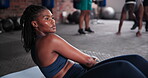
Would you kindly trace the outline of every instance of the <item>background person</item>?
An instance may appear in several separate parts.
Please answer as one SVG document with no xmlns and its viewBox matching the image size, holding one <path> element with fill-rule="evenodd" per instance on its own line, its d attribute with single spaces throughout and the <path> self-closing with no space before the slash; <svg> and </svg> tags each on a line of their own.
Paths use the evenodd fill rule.
<svg viewBox="0 0 148 78">
<path fill-rule="evenodd" d="M 123 22 L 126 18 L 126 13 L 128 12 L 130 18 L 131 18 L 135 21 L 135 25 L 130 29 L 135 29 L 137 25 L 136 24 L 136 20 L 138 23 L 138 30 L 136 34 L 137 38 L 138 37 L 142 35 L 141 33 L 142 27 L 143 16 L 143 12 L 144 10 L 143 5 L 141 0 L 125 0 L 125 3 L 122 9 L 122 11 L 119 25 L 118 30 L 119 31 L 115 34 L 120 35 L 121 34 L 121 30 Z M 136 12 L 136 16 L 135 13 L 134 12 Z"/>
<path fill-rule="evenodd" d="M 94 33 L 95 32 L 91 30 L 90 25 L 90 12 L 92 9 L 92 0 L 79 0 L 79 3 L 78 1 L 75 8 L 81 10 L 80 16 L 79 19 L 79 27 L 78 32 L 81 34 L 87 34 L 84 32 L 86 31 L 90 33 Z M 85 31 L 83 29 L 83 23 L 85 23 Z"/>
</svg>

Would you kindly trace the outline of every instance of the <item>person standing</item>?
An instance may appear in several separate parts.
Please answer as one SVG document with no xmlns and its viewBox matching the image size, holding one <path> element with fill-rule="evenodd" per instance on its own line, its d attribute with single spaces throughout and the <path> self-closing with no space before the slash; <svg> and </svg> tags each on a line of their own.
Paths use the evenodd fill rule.
<svg viewBox="0 0 148 78">
<path fill-rule="evenodd" d="M 79 27 L 78 32 L 81 34 L 86 34 L 86 32 L 84 32 L 83 28 L 83 24 L 85 21 L 85 31 L 87 31 L 89 33 L 94 33 L 93 29 L 92 31 L 89 24 L 90 22 L 90 12 L 92 9 L 92 0 L 79 0 L 81 1 L 77 2 L 77 9 L 81 10 L 80 16 L 79 19 Z"/>
<path fill-rule="evenodd" d="M 118 32 L 115 34 L 120 35 L 121 33 L 121 29 L 123 22 L 124 19 L 125 21 L 126 17 L 126 13 L 128 12 L 130 18 L 134 20 L 136 22 L 137 20 L 138 24 L 138 30 L 136 34 L 137 37 L 141 36 L 142 34 L 141 35 L 142 25 L 143 14 L 144 10 L 143 5 L 141 0 L 125 0 L 125 3 L 122 9 L 122 11 L 119 25 Z M 131 31 L 133 28 L 132 26 Z M 137 14 L 134 13 L 135 11 L 136 13 Z"/>
</svg>

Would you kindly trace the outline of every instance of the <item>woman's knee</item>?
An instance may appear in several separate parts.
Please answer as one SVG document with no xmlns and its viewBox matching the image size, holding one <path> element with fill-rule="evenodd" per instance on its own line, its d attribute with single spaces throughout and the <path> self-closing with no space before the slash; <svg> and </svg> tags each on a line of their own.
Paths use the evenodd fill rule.
<svg viewBox="0 0 148 78">
<path fill-rule="evenodd" d="M 128 62 L 130 61 L 122 60 L 115 61 L 120 64 L 119 65 L 122 67 L 129 66 L 133 66 L 132 63 Z"/>
<path fill-rule="evenodd" d="M 129 55 L 123 55 L 123 58 L 125 56 L 126 57 L 130 57 L 135 59 L 144 58 L 141 56 L 136 54 L 133 54 Z"/>
<path fill-rule="evenodd" d="M 107 67 L 105 66 L 110 67 L 112 68 L 113 67 L 117 69 L 119 68 L 119 69 L 127 67 L 132 65 L 133 64 L 126 60 L 115 60 L 113 61 L 107 62 L 98 66 L 101 67 L 102 66 L 103 67 Z M 96 67 L 97 67 L 97 66 L 96 65 Z"/>
<path fill-rule="evenodd" d="M 130 56 L 133 57 L 135 59 L 140 59 L 138 60 L 143 59 L 145 59 L 141 56 L 136 54 Z"/>
</svg>

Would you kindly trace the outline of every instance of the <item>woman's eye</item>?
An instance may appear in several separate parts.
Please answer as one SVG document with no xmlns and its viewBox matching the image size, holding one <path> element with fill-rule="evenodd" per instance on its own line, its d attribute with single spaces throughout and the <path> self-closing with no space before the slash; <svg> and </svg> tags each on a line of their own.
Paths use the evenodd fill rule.
<svg viewBox="0 0 148 78">
<path fill-rule="evenodd" d="M 45 18 L 45 20 L 49 20 L 49 18 Z"/>
</svg>

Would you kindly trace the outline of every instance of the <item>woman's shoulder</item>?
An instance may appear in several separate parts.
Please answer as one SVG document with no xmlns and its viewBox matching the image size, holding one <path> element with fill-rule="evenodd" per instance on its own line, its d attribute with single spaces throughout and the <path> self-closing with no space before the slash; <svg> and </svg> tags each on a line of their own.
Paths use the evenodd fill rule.
<svg viewBox="0 0 148 78">
<path fill-rule="evenodd" d="M 62 38 L 58 35 L 54 33 L 51 33 L 47 35 L 45 39 L 46 39 L 52 42 L 56 42 L 61 40 Z"/>
<path fill-rule="evenodd" d="M 47 35 L 46 38 L 49 39 L 56 39 L 60 37 L 58 35 L 54 33 L 51 33 Z"/>
<path fill-rule="evenodd" d="M 47 46 L 45 47 L 49 46 L 47 47 L 51 46 L 49 47 L 57 45 L 60 41 L 59 36 L 57 34 L 51 33 L 52 34 L 47 34 L 47 35 L 37 40 L 36 44 L 40 46 Z"/>
</svg>

